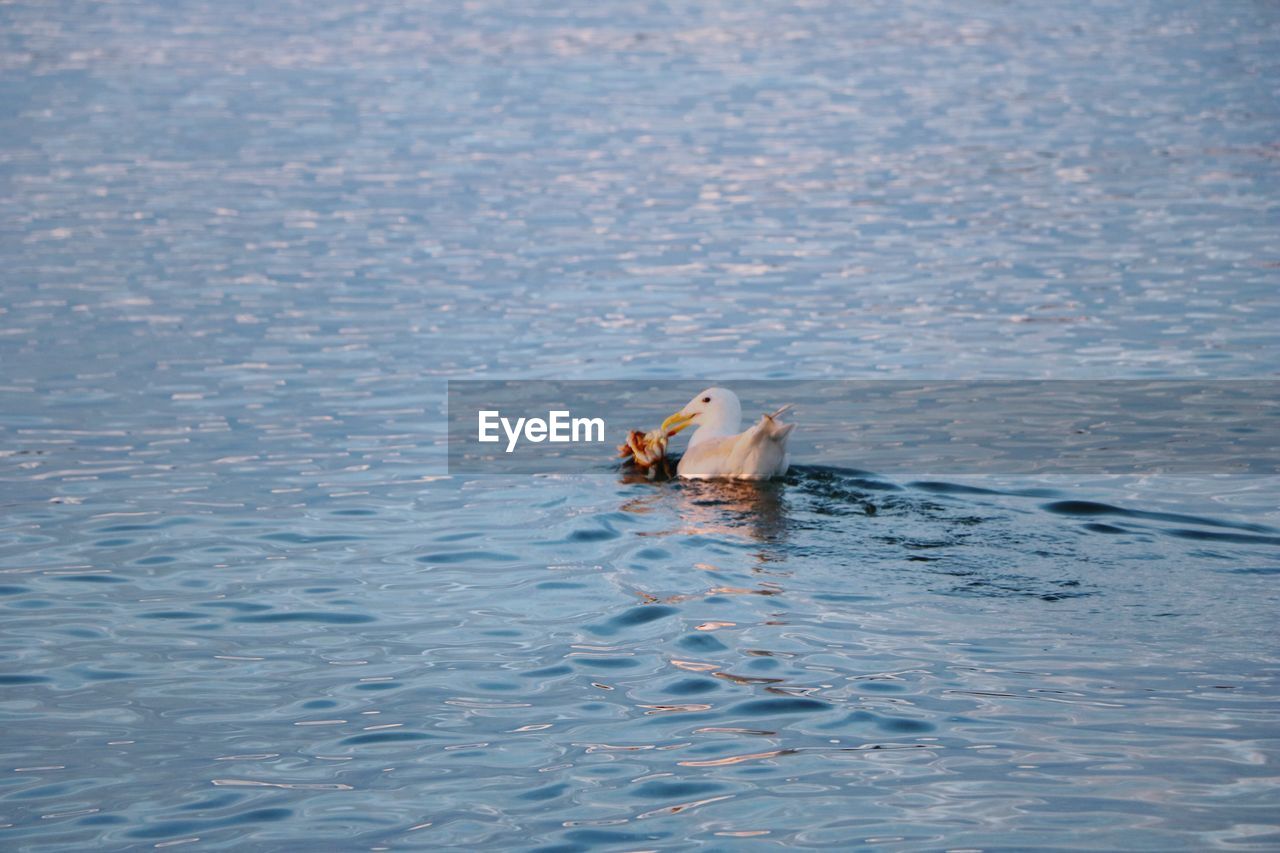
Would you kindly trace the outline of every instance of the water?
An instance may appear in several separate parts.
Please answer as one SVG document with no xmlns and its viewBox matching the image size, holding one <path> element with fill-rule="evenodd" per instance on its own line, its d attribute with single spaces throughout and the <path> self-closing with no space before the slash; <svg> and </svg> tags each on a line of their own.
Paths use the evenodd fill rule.
<svg viewBox="0 0 1280 853">
<path fill-rule="evenodd" d="M 447 477 L 443 452 L 445 378 L 1270 378 L 1280 357 L 1276 84 L 1280 23 L 1271 4 L 1034 3 L 558 4 L 232 3 L 8 4 L 0 8 L 0 365 L 0 847 L 14 849 L 716 849 L 764 847 L 1274 849 L 1280 484 L 1268 477 L 874 475 L 805 459 L 785 484 L 731 489 L 600 476 Z"/>
</svg>

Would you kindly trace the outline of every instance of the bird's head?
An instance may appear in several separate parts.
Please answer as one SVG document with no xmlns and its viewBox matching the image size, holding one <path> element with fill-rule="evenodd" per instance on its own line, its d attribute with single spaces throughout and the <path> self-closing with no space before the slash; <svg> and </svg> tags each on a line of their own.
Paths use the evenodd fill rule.
<svg viewBox="0 0 1280 853">
<path fill-rule="evenodd" d="M 694 397 L 678 412 L 672 415 L 663 422 L 662 429 L 673 435 L 691 425 L 716 433 L 731 434 L 737 431 L 741 420 L 741 405 L 736 395 L 727 389 L 714 387 L 703 391 Z"/>
</svg>

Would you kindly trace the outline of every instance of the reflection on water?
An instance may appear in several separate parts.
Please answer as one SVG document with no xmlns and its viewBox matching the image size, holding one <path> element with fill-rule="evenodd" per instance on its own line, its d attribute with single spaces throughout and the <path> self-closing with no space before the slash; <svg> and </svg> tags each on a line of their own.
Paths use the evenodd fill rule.
<svg viewBox="0 0 1280 853">
<path fill-rule="evenodd" d="M 335 490 L 289 476 L 251 505 L 231 485 L 168 505 L 152 503 L 150 477 L 63 483 L 77 500 L 9 508 L 1 600 L 6 648 L 4 758 L 12 776 L 0 799 L 9 846 L 122 847 L 196 839 L 205 844 L 278 846 L 521 847 L 669 846 L 755 837 L 802 847 L 840 846 L 865 838 L 902 838 L 901 846 L 985 846 L 1013 836 L 1031 845 L 1058 837 L 1064 821 L 1102 847 L 1141 837 L 1175 847 L 1265 819 L 1267 770 L 1276 682 L 1268 638 L 1278 530 L 1270 524 L 1089 502 L 1047 487 L 1006 490 L 939 481 L 899 485 L 865 473 L 802 465 L 777 483 L 628 483 L 599 477 L 449 480 Z"/>
<path fill-rule="evenodd" d="M 649 497 L 626 501 L 621 508 L 626 511 L 647 512 L 660 502 L 668 505 L 674 499 L 680 524 L 675 528 L 656 535 L 706 536 L 723 535 L 745 537 L 765 543 L 782 545 L 786 542 L 787 522 L 785 507 L 785 489 L 780 481 L 695 481 L 680 481 L 677 488 L 670 486 Z M 634 482 L 634 474 L 625 474 L 621 480 L 625 483 Z"/>
</svg>

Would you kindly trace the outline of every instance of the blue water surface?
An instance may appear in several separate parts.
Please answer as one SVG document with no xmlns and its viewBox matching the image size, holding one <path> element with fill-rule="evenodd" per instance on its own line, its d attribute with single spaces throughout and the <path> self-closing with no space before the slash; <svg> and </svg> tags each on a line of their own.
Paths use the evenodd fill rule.
<svg viewBox="0 0 1280 853">
<path fill-rule="evenodd" d="M 239 850 L 1276 849 L 1280 482 L 1268 477 L 1081 474 L 1069 477 L 892 476 L 803 458 L 785 481 L 759 486 L 636 482 L 619 474 L 449 477 L 443 449 L 446 378 L 1275 378 L 1280 360 L 1280 11 L 1267 2 L 620 2 L 562 3 L 179 0 L 106 3 L 13 1 L 0 10 L 0 849 L 28 851 L 174 848 Z"/>
</svg>

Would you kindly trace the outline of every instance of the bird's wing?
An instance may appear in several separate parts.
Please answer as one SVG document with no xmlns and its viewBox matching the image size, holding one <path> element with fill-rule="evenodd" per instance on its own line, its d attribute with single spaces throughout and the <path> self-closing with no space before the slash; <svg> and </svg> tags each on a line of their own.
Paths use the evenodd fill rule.
<svg viewBox="0 0 1280 853">
<path fill-rule="evenodd" d="M 788 466 L 786 439 L 795 425 L 775 421 L 771 415 L 764 415 L 758 423 L 739 434 L 707 440 L 687 450 L 679 465 L 679 475 L 688 478 L 709 478 L 728 477 L 752 479 L 768 477 L 785 472 Z"/>
<path fill-rule="evenodd" d="M 681 476 L 689 478 L 712 478 L 729 476 L 729 463 L 740 435 L 733 435 L 706 440 L 686 450 L 679 463 L 678 472 Z"/>
</svg>

